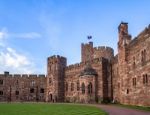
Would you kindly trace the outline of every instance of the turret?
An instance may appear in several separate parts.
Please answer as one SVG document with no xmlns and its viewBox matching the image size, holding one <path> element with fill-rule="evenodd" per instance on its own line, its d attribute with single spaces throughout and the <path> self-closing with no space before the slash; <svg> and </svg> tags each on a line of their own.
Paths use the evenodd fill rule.
<svg viewBox="0 0 150 115">
<path fill-rule="evenodd" d="M 131 35 L 128 34 L 128 23 L 122 22 L 121 23 L 118 28 L 119 41 L 118 44 L 119 47 L 124 46 L 129 44 L 131 40 Z"/>
<path fill-rule="evenodd" d="M 122 22 L 121 23 L 118 28 L 119 41 L 118 44 L 118 54 L 119 62 L 120 60 L 122 64 L 122 61 L 126 61 L 127 57 L 127 47 L 129 44 L 131 40 L 131 35 L 128 34 L 128 23 Z"/>
<path fill-rule="evenodd" d="M 47 62 L 47 97 L 46 101 L 55 102 L 63 102 L 64 100 L 64 80 L 65 72 L 66 62 L 66 58 L 64 57 L 62 57 L 58 55 L 56 56 L 54 56 L 48 57 Z"/>
<path fill-rule="evenodd" d="M 82 62 L 89 61 L 93 59 L 93 42 L 89 41 L 89 43 L 85 44 L 82 43 L 81 46 L 81 60 Z M 88 35 L 88 39 L 91 39 L 93 37 L 89 36 Z"/>
<path fill-rule="evenodd" d="M 128 46 L 131 40 L 131 37 L 128 33 L 128 23 L 122 22 L 121 23 L 118 28 L 118 34 L 119 38 L 118 45 L 118 68 L 119 66 L 118 71 L 118 84 L 121 84 L 119 87 L 118 93 L 120 94 L 120 100 L 122 100 L 122 94 L 123 88 L 126 86 L 123 86 L 123 82 L 126 74 L 127 68 L 127 58 L 128 50 Z"/>
</svg>

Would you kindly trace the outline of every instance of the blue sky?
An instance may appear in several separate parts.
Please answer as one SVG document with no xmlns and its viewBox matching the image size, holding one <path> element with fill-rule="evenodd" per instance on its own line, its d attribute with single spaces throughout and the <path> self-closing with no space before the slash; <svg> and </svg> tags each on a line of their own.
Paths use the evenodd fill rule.
<svg viewBox="0 0 150 115">
<path fill-rule="evenodd" d="M 129 22 L 129 33 L 134 37 L 138 35 L 144 28 L 150 24 L 150 0 L 0 0 L 0 73 L 3 73 L 3 71 L 9 71 L 12 73 L 38 73 L 36 74 L 46 73 L 46 61 L 47 57 L 55 54 L 61 55 L 67 57 L 68 64 L 73 64 L 79 62 L 81 57 L 80 46 L 82 42 L 84 43 L 88 42 L 87 35 L 93 35 L 93 41 L 95 46 L 109 46 L 113 48 L 117 54 L 117 43 L 118 39 L 117 28 L 121 21 Z"/>
</svg>

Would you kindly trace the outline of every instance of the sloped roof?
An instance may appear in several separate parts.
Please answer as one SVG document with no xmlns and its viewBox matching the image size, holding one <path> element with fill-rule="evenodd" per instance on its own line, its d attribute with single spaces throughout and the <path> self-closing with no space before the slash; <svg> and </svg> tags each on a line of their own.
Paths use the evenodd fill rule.
<svg viewBox="0 0 150 115">
<path fill-rule="evenodd" d="M 80 76 L 89 75 L 97 75 L 97 71 L 96 73 L 95 69 L 92 68 L 90 64 L 87 64 L 83 71 L 81 72 Z"/>
</svg>

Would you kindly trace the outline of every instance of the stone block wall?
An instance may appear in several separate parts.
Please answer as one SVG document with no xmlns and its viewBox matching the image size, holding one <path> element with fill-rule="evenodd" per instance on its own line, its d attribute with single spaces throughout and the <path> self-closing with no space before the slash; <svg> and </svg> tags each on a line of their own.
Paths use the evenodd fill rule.
<svg viewBox="0 0 150 115">
<path fill-rule="evenodd" d="M 118 97 L 120 97 L 120 103 L 134 105 L 138 105 L 149 106 L 150 104 L 150 90 L 149 84 L 150 66 L 150 27 L 146 27 L 144 31 L 140 33 L 137 37 L 126 44 L 126 43 L 119 46 L 118 60 L 118 65 L 119 71 L 118 80 L 120 83 L 120 88 Z M 122 39 L 124 42 L 126 38 L 122 37 L 125 39 Z"/>
<path fill-rule="evenodd" d="M 0 77 L 0 92 L 4 93 L 0 95 L 0 101 L 45 101 L 45 97 L 46 87 L 45 83 L 46 81 L 46 76 L 44 75 L 37 75 L 17 74 L 11 75 L 13 74 L 1 74 Z M 32 92 L 30 91 L 33 90 Z"/>
</svg>

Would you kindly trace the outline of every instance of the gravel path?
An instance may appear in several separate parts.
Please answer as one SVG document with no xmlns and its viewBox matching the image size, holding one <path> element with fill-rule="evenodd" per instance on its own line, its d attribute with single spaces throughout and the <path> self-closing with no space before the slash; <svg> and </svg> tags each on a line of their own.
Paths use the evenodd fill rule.
<svg viewBox="0 0 150 115">
<path fill-rule="evenodd" d="M 93 105 L 102 109 L 108 113 L 110 114 L 108 115 L 150 115 L 150 112 L 141 111 L 141 110 L 130 109 L 122 107 L 115 106 L 109 105 Z"/>
</svg>

